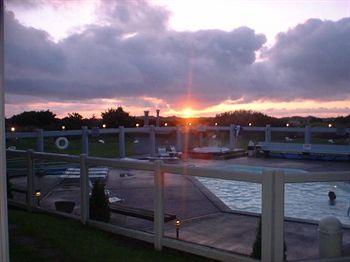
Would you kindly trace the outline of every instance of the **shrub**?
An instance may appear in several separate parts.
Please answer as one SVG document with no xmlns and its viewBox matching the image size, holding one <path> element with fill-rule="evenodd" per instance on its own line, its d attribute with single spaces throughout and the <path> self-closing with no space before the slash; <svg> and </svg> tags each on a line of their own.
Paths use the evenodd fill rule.
<svg viewBox="0 0 350 262">
<path fill-rule="evenodd" d="M 8 177 L 7 180 L 7 197 L 8 199 L 12 199 L 13 197 L 13 192 L 12 194 L 13 188 L 12 183 L 9 179 Z"/>
<path fill-rule="evenodd" d="M 109 209 L 108 198 L 105 193 L 105 184 L 99 181 L 96 181 L 93 186 L 93 187 L 90 199 L 90 218 L 94 220 L 105 222 L 109 222 L 110 218 L 110 213 Z"/>
<path fill-rule="evenodd" d="M 253 249 L 252 252 L 251 257 L 258 259 L 261 259 L 261 219 L 259 219 L 257 232 L 256 233 L 256 238 L 253 245 Z"/>
</svg>

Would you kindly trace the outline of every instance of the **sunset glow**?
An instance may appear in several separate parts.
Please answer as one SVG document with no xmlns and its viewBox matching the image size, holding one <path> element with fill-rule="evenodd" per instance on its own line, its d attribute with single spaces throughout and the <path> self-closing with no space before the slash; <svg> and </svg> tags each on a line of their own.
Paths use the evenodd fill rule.
<svg viewBox="0 0 350 262">
<path fill-rule="evenodd" d="M 160 109 L 162 116 L 179 116 L 187 118 L 215 115 L 227 111 L 242 110 L 253 110 L 279 117 L 295 115 L 329 117 L 350 114 L 350 82 L 348 66 L 336 61 L 349 61 L 348 53 L 343 52 L 347 47 L 350 19 L 350 8 L 346 1 L 243 1 L 210 0 L 201 2 L 180 0 L 118 1 L 66 1 L 46 0 L 29 6 L 23 1 L 6 1 L 5 55 L 6 117 L 30 110 L 51 110 L 60 118 L 72 112 L 79 112 L 83 117 L 100 116 L 103 111 L 120 106 L 133 115 L 142 116 L 144 110 L 150 111 L 150 115 L 154 115 L 156 109 Z"/>
<path fill-rule="evenodd" d="M 196 115 L 195 111 L 190 108 L 186 108 L 180 113 L 184 118 L 188 118 L 195 117 Z"/>
</svg>

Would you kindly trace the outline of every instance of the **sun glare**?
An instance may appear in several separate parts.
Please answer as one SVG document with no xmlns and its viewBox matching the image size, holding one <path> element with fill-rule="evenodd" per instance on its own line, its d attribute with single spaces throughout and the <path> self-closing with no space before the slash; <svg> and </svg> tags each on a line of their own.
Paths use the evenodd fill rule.
<svg viewBox="0 0 350 262">
<path fill-rule="evenodd" d="M 182 112 L 183 117 L 187 118 L 194 117 L 195 113 L 191 108 L 185 108 Z"/>
</svg>

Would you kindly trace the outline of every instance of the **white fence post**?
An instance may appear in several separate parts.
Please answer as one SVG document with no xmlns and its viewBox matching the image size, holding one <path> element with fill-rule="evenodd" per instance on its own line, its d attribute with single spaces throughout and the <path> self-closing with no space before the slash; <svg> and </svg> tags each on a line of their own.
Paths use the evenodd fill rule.
<svg viewBox="0 0 350 262">
<path fill-rule="evenodd" d="M 27 178 L 27 207 L 29 211 L 33 211 L 32 210 L 35 206 L 35 180 L 34 182 L 35 176 L 34 162 L 33 155 L 33 150 L 29 149 L 31 150 L 27 150 L 27 173 L 28 171 Z"/>
<path fill-rule="evenodd" d="M 261 253 L 263 262 L 279 262 L 284 260 L 284 175 L 283 171 L 273 171 L 263 171 L 262 192 L 262 248 Z"/>
<path fill-rule="evenodd" d="M 231 124 L 229 128 L 230 128 L 229 131 L 229 147 L 231 150 L 235 148 L 236 144 L 236 140 L 235 125 Z"/>
<path fill-rule="evenodd" d="M 89 152 L 89 136 L 88 138 L 89 133 L 88 128 L 87 126 L 83 126 L 82 129 L 82 152 L 83 154 L 87 154 L 88 156 Z"/>
<path fill-rule="evenodd" d="M 271 125 L 266 125 L 265 134 L 265 142 L 271 142 Z"/>
<path fill-rule="evenodd" d="M 87 154 L 81 154 L 80 157 L 80 189 L 81 197 L 80 195 L 81 205 L 81 220 L 83 224 L 86 224 L 86 222 L 89 218 L 89 178 L 88 167 L 86 161 Z"/>
<path fill-rule="evenodd" d="M 179 126 L 177 126 L 176 133 L 176 139 L 177 151 L 181 152 L 182 150 L 182 140 L 181 127 Z"/>
<path fill-rule="evenodd" d="M 44 140 L 43 129 L 37 129 L 37 133 L 36 146 L 36 151 L 40 152 L 44 152 Z"/>
<path fill-rule="evenodd" d="M 305 128 L 304 143 L 306 144 L 310 144 L 311 142 L 311 130 L 310 126 L 306 126 Z"/>
<path fill-rule="evenodd" d="M 119 142 L 118 140 L 119 148 L 119 156 L 120 158 L 124 158 L 125 156 L 125 133 L 124 128 L 125 127 L 121 126 L 119 128 Z"/>
<path fill-rule="evenodd" d="M 154 208 L 154 245 L 155 249 L 159 251 L 162 250 L 162 241 L 164 233 L 164 174 L 161 169 L 161 167 L 162 161 L 158 160 L 156 161 L 155 161 L 154 190 L 155 194 L 154 195 L 154 203 L 155 201 Z"/>
<path fill-rule="evenodd" d="M 151 156 L 155 156 L 156 154 L 156 139 L 155 135 L 156 135 L 154 126 L 152 124 L 149 128 L 150 142 L 150 154 Z"/>
</svg>

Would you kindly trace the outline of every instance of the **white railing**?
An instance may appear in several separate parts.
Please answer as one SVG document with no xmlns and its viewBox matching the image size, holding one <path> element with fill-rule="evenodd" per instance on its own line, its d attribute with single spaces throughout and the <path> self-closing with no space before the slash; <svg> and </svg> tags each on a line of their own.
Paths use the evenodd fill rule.
<svg viewBox="0 0 350 262">
<path fill-rule="evenodd" d="M 305 173 L 298 172 L 286 174 L 282 171 L 265 168 L 261 176 L 248 171 L 234 171 L 220 170 L 213 168 L 196 167 L 184 165 L 165 164 L 160 161 L 153 162 L 155 163 L 91 157 L 84 154 L 79 156 L 37 152 L 30 150 L 26 151 L 14 150 L 7 150 L 7 156 L 26 156 L 28 172 L 27 181 L 27 201 L 26 205 L 29 210 L 43 210 L 35 204 L 34 159 L 40 159 L 80 163 L 81 180 L 81 216 L 80 218 L 82 223 L 92 225 L 105 230 L 149 242 L 153 242 L 156 250 L 161 250 L 163 246 L 173 248 L 218 260 L 229 261 L 257 261 L 249 257 L 212 248 L 170 238 L 164 236 L 164 174 L 169 173 L 181 175 L 201 177 L 258 183 L 262 185 L 262 261 L 266 262 L 275 261 L 283 261 L 284 247 L 284 183 L 328 182 L 327 181 L 350 181 L 350 171 L 346 172 L 311 172 Z M 102 165 L 110 167 L 151 171 L 155 172 L 154 181 L 154 234 L 120 227 L 115 225 L 94 221 L 89 218 L 88 169 L 92 165 Z M 45 212 L 51 212 L 64 215 L 58 212 L 45 210 Z"/>
</svg>

